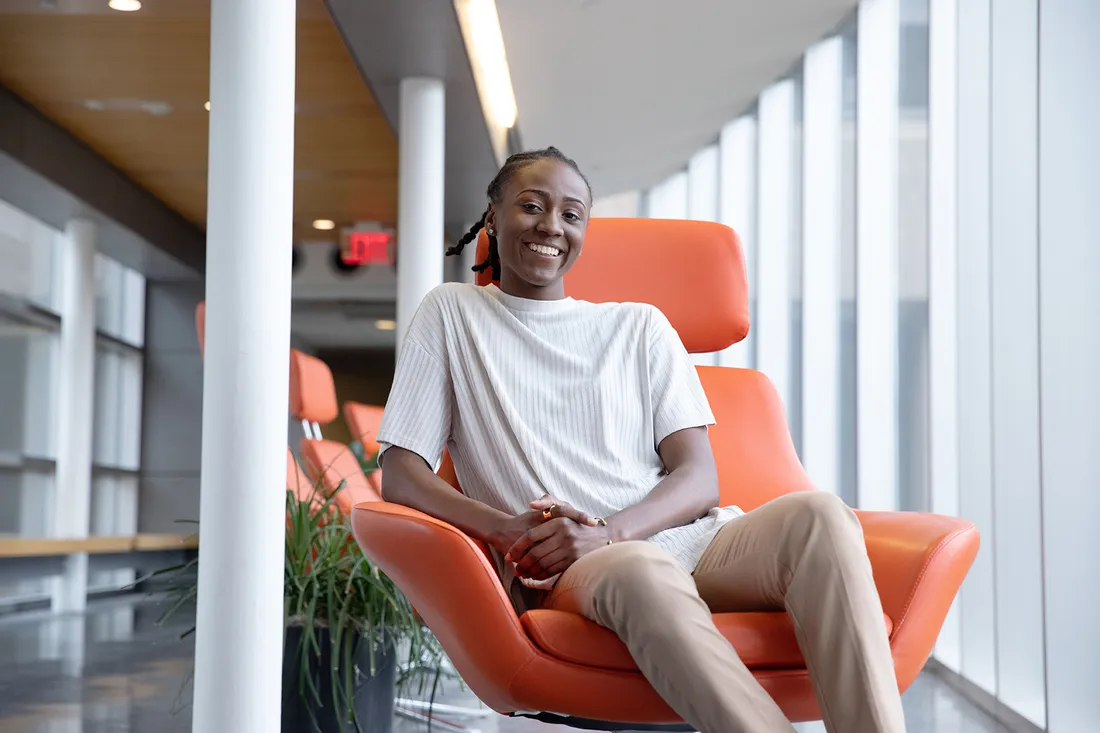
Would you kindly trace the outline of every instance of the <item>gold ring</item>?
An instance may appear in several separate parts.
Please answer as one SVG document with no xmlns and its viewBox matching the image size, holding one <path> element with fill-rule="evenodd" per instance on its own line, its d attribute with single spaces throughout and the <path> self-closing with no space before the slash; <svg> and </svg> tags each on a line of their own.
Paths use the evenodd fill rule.
<svg viewBox="0 0 1100 733">
<path fill-rule="evenodd" d="M 548 509 L 543 512 L 543 519 L 549 519 L 554 517 L 554 512 L 560 508 L 557 504 L 552 504 Z"/>
</svg>

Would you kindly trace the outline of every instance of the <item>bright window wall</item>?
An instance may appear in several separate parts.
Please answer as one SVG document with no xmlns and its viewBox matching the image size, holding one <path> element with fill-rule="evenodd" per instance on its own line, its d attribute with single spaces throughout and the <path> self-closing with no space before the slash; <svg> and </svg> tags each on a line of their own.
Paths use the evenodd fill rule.
<svg viewBox="0 0 1100 733">
<path fill-rule="evenodd" d="M 0 535 L 22 537 L 49 537 L 55 534 L 58 512 L 66 510 L 55 502 L 58 421 L 61 407 L 58 403 L 60 309 L 60 262 L 67 244 L 62 234 L 0 200 L 0 322 L 0 410 L 9 417 L 0 426 Z M 95 256 L 97 292 L 93 456 L 89 535 L 133 535 L 136 529 L 142 383 L 142 345 L 144 341 L 145 281 L 139 274 L 102 255 Z M 43 580 L 37 579 L 0 587 L 0 604 L 44 598 L 47 588 Z M 132 575 L 124 571 L 101 574 L 90 579 L 91 588 L 116 589 Z"/>
<path fill-rule="evenodd" d="M 710 180 L 718 179 L 719 219 L 738 230 L 745 244 L 753 321 L 752 342 L 721 365 L 752 365 L 770 376 L 785 401 L 802 460 L 817 484 L 861 508 L 932 511 L 970 518 L 982 532 L 982 548 L 944 625 L 935 656 L 989 698 L 1051 733 L 1094 729 L 1100 715 L 1094 681 L 1100 677 L 1100 623 L 1081 611 L 1099 605 L 1100 551 L 1100 420 L 1100 289 L 1100 176 L 1100 97 L 1089 93 L 1100 76 L 1100 4 L 1086 0 L 1051 3 L 1029 0 L 864 0 L 835 36 L 815 42 L 795 70 L 762 90 L 753 108 L 720 130 L 716 173 L 710 145 L 686 163 L 687 169 L 647 192 L 650 216 L 710 218 Z"/>
</svg>

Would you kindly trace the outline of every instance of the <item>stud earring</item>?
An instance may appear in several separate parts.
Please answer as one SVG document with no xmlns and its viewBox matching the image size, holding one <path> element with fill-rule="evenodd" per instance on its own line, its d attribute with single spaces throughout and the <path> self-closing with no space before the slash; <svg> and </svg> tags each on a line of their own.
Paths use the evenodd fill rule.
<svg viewBox="0 0 1100 733">
<path fill-rule="evenodd" d="M 494 236 L 494 230 L 490 228 L 487 229 L 487 234 L 490 236 Z"/>
</svg>

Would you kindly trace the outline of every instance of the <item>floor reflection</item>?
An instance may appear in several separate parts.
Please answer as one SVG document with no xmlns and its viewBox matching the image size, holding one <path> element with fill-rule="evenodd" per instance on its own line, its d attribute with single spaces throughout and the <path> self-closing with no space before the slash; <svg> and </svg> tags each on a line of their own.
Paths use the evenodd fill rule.
<svg viewBox="0 0 1100 733">
<path fill-rule="evenodd" d="M 0 619 L 0 706 L 0 730 L 4 733 L 191 733 L 190 708 L 193 637 L 179 638 L 193 624 L 194 609 L 182 609 L 162 625 L 156 624 L 166 606 L 145 598 L 121 598 L 94 604 L 83 616 L 53 616 L 45 614 Z M 1010 733 L 934 676 L 922 675 L 904 697 L 908 733 Z M 496 716 L 469 722 L 483 733 L 548 733 L 568 730 L 529 721 L 511 720 Z M 468 694 L 452 689 L 441 702 L 472 706 L 478 703 Z M 423 725 L 399 719 L 394 733 L 426 732 Z M 798 725 L 799 733 L 824 733 L 824 728 L 819 723 Z"/>
</svg>

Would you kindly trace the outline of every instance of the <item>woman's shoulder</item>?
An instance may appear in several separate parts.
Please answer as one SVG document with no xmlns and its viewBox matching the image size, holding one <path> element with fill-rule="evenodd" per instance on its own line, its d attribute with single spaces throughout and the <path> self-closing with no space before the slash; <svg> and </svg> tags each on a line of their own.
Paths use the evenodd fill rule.
<svg viewBox="0 0 1100 733">
<path fill-rule="evenodd" d="M 451 312 L 467 308 L 483 301 L 485 297 L 480 286 L 468 283 L 448 282 L 435 287 L 425 295 L 420 308 L 438 312 Z"/>
</svg>

